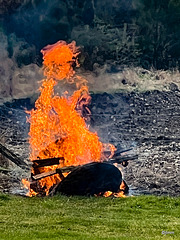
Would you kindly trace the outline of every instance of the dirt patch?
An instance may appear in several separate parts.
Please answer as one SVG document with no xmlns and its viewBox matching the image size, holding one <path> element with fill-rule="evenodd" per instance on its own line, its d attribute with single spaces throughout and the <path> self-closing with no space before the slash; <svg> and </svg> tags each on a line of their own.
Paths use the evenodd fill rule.
<svg viewBox="0 0 180 240">
<path fill-rule="evenodd" d="M 106 93 L 93 95 L 91 108 L 92 112 L 92 123 L 102 140 L 112 143 L 119 148 L 125 148 L 134 147 L 134 151 L 138 153 L 139 157 L 138 161 L 132 162 L 124 169 L 124 175 L 125 179 L 135 192 L 159 194 L 179 195 L 180 191 L 180 178 L 178 173 L 180 170 L 180 128 L 180 96 L 179 92 L 168 92 L 152 91 L 154 92 L 136 93 L 116 93 L 112 95 Z"/>
<path fill-rule="evenodd" d="M 175 196 L 179 195 L 180 191 L 180 179 L 179 175 L 180 167 L 180 128 L 180 95 L 179 91 L 161 92 L 156 90 L 156 91 L 141 93 L 130 92 L 132 93 L 96 94 L 92 94 L 92 103 L 90 107 L 92 112 L 91 127 L 93 131 L 97 131 L 101 141 L 113 143 L 119 149 L 133 148 L 133 151 L 138 153 L 139 157 L 137 161 L 131 161 L 127 167 L 123 169 L 123 175 L 133 193 L 138 194 L 138 193 L 155 194 L 159 195 L 163 194 Z M 29 126 L 26 122 L 26 115 L 24 108 L 32 108 L 29 99 L 17 100 L 10 104 L 5 104 L 0 107 L 0 134 L 5 140 L 5 145 L 16 154 L 28 162 L 29 147 L 27 139 Z M 9 192 L 20 192 L 22 187 L 21 182 L 22 177 L 28 176 L 30 173 L 24 171 L 10 163 L 9 168 L 12 172 L 0 173 L 0 191 Z"/>
</svg>

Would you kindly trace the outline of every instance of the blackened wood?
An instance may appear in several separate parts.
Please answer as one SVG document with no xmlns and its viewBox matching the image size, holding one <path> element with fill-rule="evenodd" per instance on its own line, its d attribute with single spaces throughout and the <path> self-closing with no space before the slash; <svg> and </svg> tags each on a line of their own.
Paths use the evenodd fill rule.
<svg viewBox="0 0 180 240">
<path fill-rule="evenodd" d="M 110 165 L 114 163 L 118 163 L 119 164 L 127 161 L 134 160 L 138 159 L 138 155 L 128 155 L 124 156 L 119 156 L 115 158 L 109 159 L 111 160 L 106 160 L 100 163 L 106 163 L 110 164 Z M 78 167 L 82 166 L 84 165 L 73 166 L 74 165 L 70 166 L 60 168 L 57 169 L 59 169 L 63 172 L 69 172 L 73 170 Z"/>
<path fill-rule="evenodd" d="M 107 163 L 111 164 L 116 163 L 120 164 L 127 161 L 131 160 L 135 160 L 138 159 L 138 155 L 127 155 L 125 156 L 119 156 L 115 158 L 111 159 L 107 161 L 108 160 L 106 160 L 102 162 Z M 81 166 L 83 165 L 74 166 L 73 164 L 72 166 L 68 166 L 60 168 L 57 168 L 57 172 L 58 170 L 58 169 L 62 172 L 69 172 L 73 170 L 77 167 Z M 41 167 L 39 166 L 39 165 L 35 167 L 37 168 Z M 34 160 L 37 161 L 42 161 L 40 160 Z M 51 165 L 46 165 L 46 166 L 50 166 Z M 50 164 L 52 165 L 54 164 Z"/>
<path fill-rule="evenodd" d="M 58 173 L 62 181 L 65 177 L 63 176 L 65 175 L 63 175 L 61 170 L 60 169 L 56 169 L 56 173 Z"/>
<path fill-rule="evenodd" d="M 73 166 L 71 166 L 69 167 L 57 168 L 57 169 L 47 172 L 40 173 L 35 175 L 33 175 L 30 177 L 34 180 L 39 180 L 43 178 L 51 176 L 58 173 L 62 178 L 62 173 L 65 172 L 69 172 L 75 169 L 77 167 Z"/>
<path fill-rule="evenodd" d="M 32 173 L 31 178 L 36 181 L 37 180 L 39 180 L 43 178 L 51 176 L 58 173 L 62 178 L 62 173 L 67 172 L 69 172 L 73 170 L 77 167 L 80 167 L 78 166 L 72 166 L 74 165 L 66 167 L 58 168 L 57 169 L 47 172 L 45 172 L 33 175 L 35 174 L 33 174 Z"/>
<path fill-rule="evenodd" d="M 36 192 L 38 196 L 45 196 L 46 194 L 45 189 L 40 186 L 38 181 L 34 181 L 30 182 L 30 189 L 31 189 L 35 192 Z"/>
<path fill-rule="evenodd" d="M 0 153 L 4 156 L 6 157 L 11 161 L 21 168 L 23 168 L 23 169 L 28 167 L 28 166 L 22 159 L 18 157 L 8 149 L 0 143 Z"/>
<path fill-rule="evenodd" d="M 61 174 L 61 173 L 70 172 L 81 166 L 84 166 L 82 165 L 75 166 L 71 165 L 73 166 L 61 167 L 63 168 L 58 168 L 55 170 L 51 171 L 38 174 L 33 175 L 32 178 L 34 180 L 39 180 L 46 177 L 51 176 L 58 173 Z M 108 161 L 104 161 L 104 163 L 110 164 L 110 165 L 114 163 L 121 163 L 126 162 L 130 160 L 134 160 L 138 158 L 138 156 L 136 155 L 132 156 L 120 156 L 115 159 L 112 159 Z M 40 159 L 39 161 L 41 161 Z M 37 167 L 38 169 L 38 166 Z"/>
<path fill-rule="evenodd" d="M 46 167 L 44 166 L 58 165 L 60 164 L 60 160 L 64 160 L 64 158 L 62 157 L 59 157 L 57 158 L 40 159 L 34 160 L 31 162 L 33 162 L 32 167 L 35 168 Z"/>
<path fill-rule="evenodd" d="M 133 160 L 134 160 L 138 159 L 138 155 L 126 155 L 122 156 L 118 156 L 113 158 L 108 161 L 110 163 L 116 163 L 120 164 L 126 161 Z"/>
<path fill-rule="evenodd" d="M 122 182 L 122 175 L 118 168 L 113 165 L 106 163 L 102 163 L 95 162 L 91 163 L 76 167 L 70 174 L 60 182 L 56 188 L 54 193 L 61 193 L 67 195 L 89 195 L 89 196 L 103 192 L 109 191 L 116 192 L 119 190 L 121 182 Z"/>
<path fill-rule="evenodd" d="M 128 148 L 130 149 L 119 150 L 115 151 L 114 155 L 113 156 L 113 157 L 117 157 L 121 155 L 123 153 L 128 152 L 134 149 L 132 148 Z"/>
<path fill-rule="evenodd" d="M 123 153 L 126 153 L 132 150 L 132 148 L 124 150 L 116 150 L 114 153 L 113 158 L 118 157 Z M 104 157 L 105 155 L 108 159 L 110 155 L 111 157 L 112 152 L 109 150 L 111 149 L 103 151 Z"/>
</svg>

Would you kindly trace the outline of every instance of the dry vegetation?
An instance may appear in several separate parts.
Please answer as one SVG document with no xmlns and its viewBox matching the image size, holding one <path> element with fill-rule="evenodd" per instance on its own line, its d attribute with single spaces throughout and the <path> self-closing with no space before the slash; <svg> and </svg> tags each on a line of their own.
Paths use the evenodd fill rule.
<svg viewBox="0 0 180 240">
<path fill-rule="evenodd" d="M 93 78 L 92 79 L 92 75 L 87 74 L 87 78 L 89 78 L 91 83 L 91 90 L 95 92 L 97 91 L 104 92 L 104 91 L 109 92 L 113 91 L 114 92 L 125 91 L 129 92 L 134 91 L 141 92 L 157 90 L 164 91 L 178 91 L 180 88 L 180 72 L 177 70 L 172 71 L 156 70 L 150 69 L 152 70 L 147 70 L 139 67 L 135 68 L 124 68 L 123 70 L 116 73 L 106 73 L 106 67 L 103 68 L 99 69 L 97 73 L 97 77 Z"/>
</svg>

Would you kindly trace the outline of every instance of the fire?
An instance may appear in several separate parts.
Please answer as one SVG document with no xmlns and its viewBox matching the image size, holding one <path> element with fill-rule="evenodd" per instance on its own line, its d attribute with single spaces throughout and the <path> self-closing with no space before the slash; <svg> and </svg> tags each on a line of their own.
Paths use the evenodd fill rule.
<svg viewBox="0 0 180 240">
<path fill-rule="evenodd" d="M 22 179 L 22 183 L 23 183 L 25 188 L 28 189 L 29 189 L 29 191 L 27 195 L 28 196 L 35 196 L 38 194 L 34 191 L 32 191 L 34 190 L 30 188 L 30 182 L 28 180 L 24 179 Z"/>
<path fill-rule="evenodd" d="M 112 144 L 105 144 L 101 143 L 97 134 L 90 131 L 88 125 L 90 111 L 87 106 L 90 102 L 91 98 L 88 91 L 87 80 L 76 74 L 74 68 L 79 67 L 78 56 L 80 52 L 74 41 L 68 45 L 65 41 L 60 41 L 52 45 L 49 45 L 42 49 L 43 59 L 44 78 L 42 81 L 40 89 L 40 95 L 35 104 L 35 108 L 30 111 L 28 120 L 30 124 L 29 138 L 30 148 L 30 160 L 45 159 L 56 158 L 61 157 L 62 161 L 57 165 L 36 168 L 32 168 L 32 174 L 39 174 L 51 171 L 62 167 L 74 165 L 82 165 L 94 161 L 98 162 L 113 156 L 116 149 Z M 48 195 L 51 188 L 59 183 L 68 173 L 63 173 L 63 175 L 55 174 L 38 180 L 38 185 L 43 194 Z M 55 93 L 55 87 L 59 85 L 64 88 L 64 86 L 71 86 L 76 89 L 71 96 L 66 89 L 60 96 Z M 28 180 L 23 179 L 22 181 L 24 185 L 29 191 L 28 196 L 34 196 L 40 193 L 35 191 Z M 123 186 L 121 186 L 118 194 L 115 194 L 109 191 L 103 194 L 107 197 L 112 195 L 117 197 L 121 196 L 125 196 L 122 190 Z"/>
<path fill-rule="evenodd" d="M 121 197 L 126 198 L 127 196 L 126 197 L 125 193 L 126 186 L 123 180 L 120 186 L 119 191 L 116 193 L 114 193 L 110 191 L 106 191 L 103 195 L 105 197 L 113 197 L 111 196 L 116 197 Z"/>
<path fill-rule="evenodd" d="M 100 161 L 103 157 L 103 144 L 100 142 L 97 134 L 89 131 L 88 127 L 85 121 L 86 116 L 83 117 L 83 107 L 88 112 L 86 105 L 90 102 L 90 98 L 88 90 L 87 81 L 76 74 L 74 70 L 74 66 L 79 67 L 78 61 L 79 49 L 74 42 L 68 44 L 62 40 L 52 45 L 49 45 L 42 50 L 43 58 L 43 65 L 45 78 L 42 82 L 40 89 L 40 95 L 35 104 L 35 108 L 29 112 L 30 116 L 28 120 L 30 123 L 29 141 L 30 145 L 30 160 L 51 158 L 60 157 L 64 157 L 64 161 L 60 165 L 56 165 L 49 167 L 41 167 L 38 173 L 48 172 L 59 167 L 84 164 L 93 161 Z M 50 188 L 61 180 L 58 174 L 39 180 L 39 184 L 44 190 L 45 188 L 46 196 L 49 192 Z M 65 85 L 70 84 L 74 84 L 77 88 L 70 97 L 66 92 L 61 96 L 56 95 L 54 91 L 55 86 L 60 83 Z M 32 190 L 25 180 L 23 180 L 24 184 L 29 188 L 29 195 L 32 196 L 38 194 Z M 113 152 L 115 148 L 110 144 L 111 152 Z"/>
</svg>

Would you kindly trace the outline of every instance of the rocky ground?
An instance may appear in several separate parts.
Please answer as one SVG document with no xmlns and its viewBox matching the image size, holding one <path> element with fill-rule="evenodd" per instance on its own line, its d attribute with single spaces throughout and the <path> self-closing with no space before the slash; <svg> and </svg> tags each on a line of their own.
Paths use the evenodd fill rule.
<svg viewBox="0 0 180 240">
<path fill-rule="evenodd" d="M 101 141 L 113 143 L 119 149 L 133 148 L 133 152 L 138 154 L 139 158 L 135 161 L 131 161 L 127 167 L 123 169 L 124 177 L 130 187 L 131 193 L 136 194 L 140 193 L 161 195 L 162 194 L 177 196 L 180 194 L 180 179 L 179 175 L 180 169 L 180 140 L 179 136 L 180 130 L 180 92 L 176 89 L 173 91 L 165 92 L 155 91 L 140 93 L 130 92 L 132 93 L 92 94 L 92 102 L 90 107 L 92 114 L 91 127 L 93 131 L 97 131 Z M 32 108 L 31 102 L 27 99 L 25 100 L 17 100 L 10 104 L 8 102 L 0 107 L 0 130 L 1 142 L 7 147 L 23 159 L 28 162 L 28 153 L 29 151 L 27 139 L 29 126 L 26 122 L 27 113 L 23 110 Z M 17 193 L 23 192 L 20 184 L 22 177 L 28 176 L 29 172 L 23 170 L 9 162 L 7 167 L 7 161 L 1 156 L 0 162 L 2 167 L 10 168 L 9 172 L 0 171 L 0 191 L 6 192 Z"/>
</svg>

